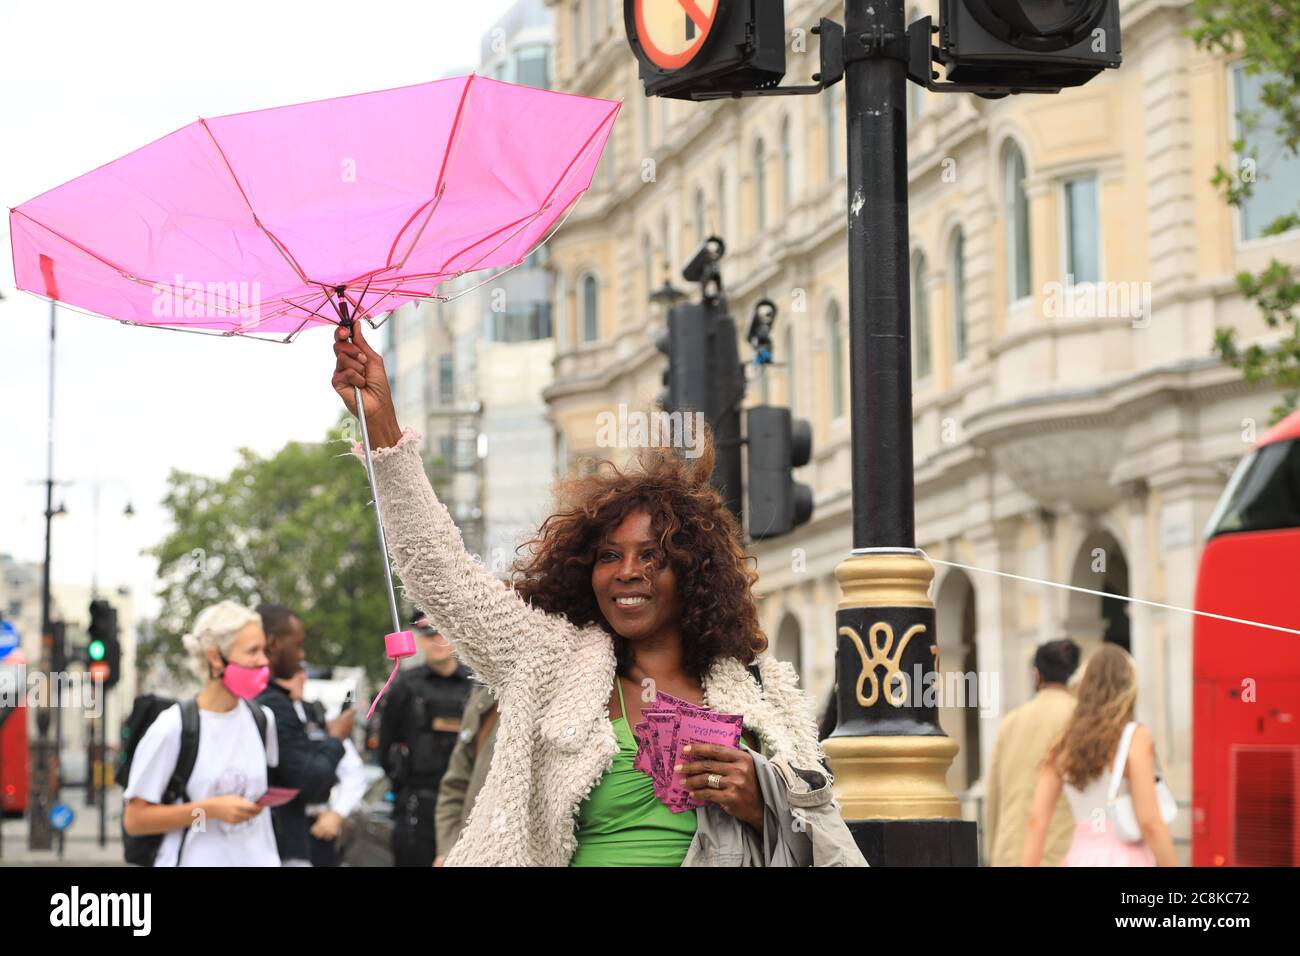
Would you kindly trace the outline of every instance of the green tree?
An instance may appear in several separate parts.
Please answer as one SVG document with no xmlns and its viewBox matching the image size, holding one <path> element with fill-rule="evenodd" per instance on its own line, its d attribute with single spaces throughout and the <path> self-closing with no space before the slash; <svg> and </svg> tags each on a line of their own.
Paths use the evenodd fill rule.
<svg viewBox="0 0 1300 956">
<path fill-rule="evenodd" d="M 1257 174 L 1286 155 L 1294 157 L 1300 149 L 1300 0 L 1194 0 L 1197 22 L 1189 32 L 1200 48 L 1230 56 L 1242 53 L 1247 75 L 1264 75 L 1260 99 L 1262 109 L 1237 111 L 1241 136 L 1232 145 L 1240 160 L 1233 171 L 1218 164 L 1212 181 L 1229 205 L 1237 207 L 1252 194 Z M 1242 369 L 1248 382 L 1268 381 L 1283 391 L 1282 402 L 1273 409 L 1274 422 L 1300 405 L 1300 285 L 1292 264 L 1273 259 L 1258 275 L 1244 270 L 1235 277 L 1239 291 L 1258 306 L 1269 329 L 1282 330 L 1281 342 L 1266 349 L 1255 343 L 1242 348 L 1232 327 L 1216 329 L 1215 350 L 1224 361 Z M 1300 227 L 1300 209 L 1282 209 L 1264 230 L 1264 235 L 1275 235 Z M 1259 156 L 1260 141 L 1276 144 L 1272 155 Z M 1271 135 L 1262 134 L 1266 123 Z"/>
<path fill-rule="evenodd" d="M 309 663 L 364 665 L 370 678 L 382 678 L 390 666 L 383 655 L 382 637 L 391 627 L 369 488 L 362 468 L 349 451 L 356 425 L 346 414 L 321 443 L 292 442 L 268 459 L 241 448 L 239 465 L 224 479 L 172 471 L 164 499 L 173 531 L 150 552 L 159 560 L 161 609 L 152 634 L 139 648 L 143 665 L 155 661 L 174 674 L 188 673 L 181 638 L 202 608 L 225 598 L 253 606 L 261 602 L 286 604 L 302 617 L 307 633 Z"/>
</svg>

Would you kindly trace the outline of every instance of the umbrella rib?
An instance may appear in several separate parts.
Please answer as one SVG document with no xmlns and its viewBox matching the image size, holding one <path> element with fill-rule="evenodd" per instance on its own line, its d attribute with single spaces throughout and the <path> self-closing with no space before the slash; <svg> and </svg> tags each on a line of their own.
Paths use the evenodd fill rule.
<svg viewBox="0 0 1300 956">
<path fill-rule="evenodd" d="M 479 289 L 488 282 L 517 268 L 526 258 L 551 239 L 562 228 L 586 190 L 582 190 L 575 198 L 573 202 L 568 206 L 560 220 L 549 229 L 546 235 L 520 260 L 497 272 L 494 272 L 480 282 L 456 293 L 454 295 L 441 297 L 445 301 L 452 301 Z"/>
<path fill-rule="evenodd" d="M 573 167 L 585 152 L 602 129 L 614 119 L 621 108 L 621 103 L 616 105 L 604 119 L 595 128 L 583 144 L 574 155 L 548 194 L 543 205 L 549 204 L 555 193 L 565 181 Z"/>
<path fill-rule="evenodd" d="M 68 237 L 57 230 L 36 219 L 20 208 L 10 210 L 14 215 L 20 215 L 54 235 L 75 248 L 112 269 L 128 280 L 139 282 L 144 281 L 111 261 Z"/>
<path fill-rule="evenodd" d="M 200 118 L 199 121 L 218 153 L 253 220 L 254 224 L 262 231 L 304 284 L 311 283 L 285 245 L 266 228 L 253 208 L 225 153 L 205 119 Z"/>
<path fill-rule="evenodd" d="M 464 86 L 437 178 L 434 195 L 416 210 L 395 236 L 386 261 L 391 267 L 393 255 L 402 236 L 422 210 L 431 203 L 435 204 L 417 233 L 398 267 L 402 269 L 440 202 L 446 187 L 444 179 L 454 146 L 458 141 L 468 95 L 476 74 L 471 74 Z"/>
<path fill-rule="evenodd" d="M 440 186 L 437 196 L 430 200 L 433 204 L 428 213 L 401 260 L 395 267 L 399 270 L 404 267 L 407 260 L 413 251 L 441 201 L 446 189 L 445 183 Z M 392 268 L 392 255 L 401 236 L 409 225 L 409 221 L 395 238 L 387 260 Z M 412 216 L 412 220 L 419 214 L 419 210 Z"/>
<path fill-rule="evenodd" d="M 165 285 L 175 294 L 177 287 L 173 282 L 157 279 L 143 278 L 130 272 L 35 218 L 21 209 L 12 209 L 12 213 L 21 215 L 29 221 L 38 226 L 94 259 L 117 272 L 120 276 L 128 281 L 154 288 Z M 236 298 L 238 308 L 230 309 L 208 303 L 212 307 L 236 315 L 247 310 L 250 306 Z M 154 327 L 152 323 L 137 323 L 133 320 L 118 319 L 118 321 L 145 326 Z M 185 287 L 179 289 L 183 301 L 191 301 Z M 57 299 L 63 305 L 71 307 L 69 303 Z M 98 313 L 85 312 L 96 316 Z"/>
<path fill-rule="evenodd" d="M 474 267 L 484 258 L 494 252 L 516 235 L 528 224 L 542 215 L 550 205 L 552 198 L 568 177 L 575 164 L 587 150 L 595 138 L 619 111 L 621 104 L 613 109 L 593 130 L 581 147 L 575 153 L 556 180 L 543 203 L 535 213 L 530 216 L 507 225 L 472 243 L 448 259 L 443 265 L 444 271 L 449 264 L 476 246 L 493 238 L 506 230 L 517 225 L 521 228 L 475 261 Z M 474 271 L 470 268 L 457 270 L 462 274 L 467 271 Z M 527 253 L 517 261 L 523 261 Z"/>
</svg>

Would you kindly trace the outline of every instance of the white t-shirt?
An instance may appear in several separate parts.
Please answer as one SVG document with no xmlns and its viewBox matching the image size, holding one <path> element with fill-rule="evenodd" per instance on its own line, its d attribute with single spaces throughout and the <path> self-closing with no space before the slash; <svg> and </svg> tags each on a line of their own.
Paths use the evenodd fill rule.
<svg viewBox="0 0 1300 956">
<path fill-rule="evenodd" d="M 255 802 L 268 789 L 267 766 L 278 765 L 278 746 L 274 714 L 263 706 L 267 721 L 267 737 L 265 751 L 257 725 L 247 705 L 242 702 L 225 714 L 199 708 L 199 744 L 195 764 L 186 789 L 189 802 L 235 793 Z M 181 866 L 280 866 L 270 809 L 265 809 L 244 824 L 232 825 L 211 817 L 197 819 L 186 829 L 166 832 L 155 861 L 157 867 L 176 866 L 181 837 L 185 834 Z M 181 734 L 180 704 L 176 704 L 159 714 L 135 748 L 123 802 L 137 797 L 152 803 L 160 803 L 179 756 Z"/>
</svg>

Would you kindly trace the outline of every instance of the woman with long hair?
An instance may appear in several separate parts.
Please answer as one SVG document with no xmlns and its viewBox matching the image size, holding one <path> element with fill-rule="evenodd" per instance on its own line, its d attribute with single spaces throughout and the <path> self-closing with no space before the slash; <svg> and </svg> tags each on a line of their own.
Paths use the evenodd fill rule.
<svg viewBox="0 0 1300 956">
<path fill-rule="evenodd" d="M 1149 730 L 1137 723 L 1124 763 L 1124 779 L 1119 794 L 1129 791 L 1142 836 L 1141 842 L 1127 843 L 1116 834 L 1108 812 L 1108 794 L 1113 770 L 1126 726 L 1134 721 L 1138 676 L 1134 659 L 1118 645 L 1106 643 L 1088 659 L 1077 690 L 1077 704 L 1069 722 L 1044 759 L 1034 795 L 1021 864 L 1032 867 L 1040 864 L 1051 814 L 1063 787 L 1077 826 L 1062 866 L 1179 866 L 1170 832 L 1160 813 L 1157 793 L 1154 745 Z"/>
<path fill-rule="evenodd" d="M 675 812 L 655 797 L 651 778 L 633 766 L 638 747 L 631 731 L 660 691 L 719 712 L 743 715 L 743 735 L 739 748 L 694 743 L 679 770 L 684 787 L 763 837 L 764 805 L 752 756 L 784 757 L 794 766 L 825 772 L 813 709 L 790 664 L 760 655 L 768 644 L 758 625 L 752 587 L 757 575 L 748 566 L 737 521 L 709 483 L 714 459 L 710 444 L 694 462 L 664 448 L 642 450 L 635 468 L 621 470 L 609 463 L 557 486 L 555 510 L 515 562 L 513 588 L 494 576 L 466 552 L 459 531 L 431 488 L 420 458 L 417 432 L 398 427 L 383 363 L 354 324 L 351 343 L 344 328 L 336 330 L 334 388 L 355 416 L 354 386 L 361 388 L 378 490 L 391 556 L 409 600 L 435 617 L 463 660 L 496 695 L 500 716 L 493 763 L 461 837 L 446 858 L 446 865 L 681 865 L 696 834 L 697 810 Z"/>
</svg>

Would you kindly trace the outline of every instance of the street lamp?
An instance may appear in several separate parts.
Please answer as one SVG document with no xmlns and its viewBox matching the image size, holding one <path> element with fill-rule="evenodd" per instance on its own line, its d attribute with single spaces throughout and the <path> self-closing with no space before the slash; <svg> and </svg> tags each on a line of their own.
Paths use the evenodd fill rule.
<svg viewBox="0 0 1300 956">
<path fill-rule="evenodd" d="M 666 312 L 687 298 L 687 294 L 671 284 L 670 277 L 666 276 L 663 285 L 651 293 L 649 297 L 650 303 L 661 308 Z"/>
</svg>

